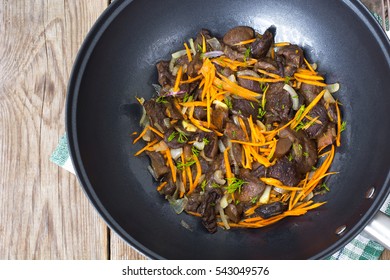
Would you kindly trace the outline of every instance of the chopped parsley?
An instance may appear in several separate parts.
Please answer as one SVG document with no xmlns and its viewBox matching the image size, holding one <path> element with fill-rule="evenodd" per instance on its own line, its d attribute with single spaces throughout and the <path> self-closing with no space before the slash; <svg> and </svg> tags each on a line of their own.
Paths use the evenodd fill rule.
<svg viewBox="0 0 390 280">
<path fill-rule="evenodd" d="M 168 142 L 170 142 L 175 138 L 178 133 L 178 132 L 175 131 L 171 133 L 168 138 Z"/>
<path fill-rule="evenodd" d="M 205 145 L 209 144 L 209 141 L 205 136 L 202 140 Z"/>
<path fill-rule="evenodd" d="M 259 197 L 258 196 L 254 196 L 256 197 L 251 198 L 251 203 L 254 204 L 255 204 Z"/>
<path fill-rule="evenodd" d="M 329 192 L 330 190 L 328 186 L 327 187 L 326 183 L 322 183 L 321 185 L 321 189 L 326 190 L 324 191 Z"/>
<path fill-rule="evenodd" d="M 345 121 L 343 121 L 341 125 L 341 129 L 340 132 L 343 132 L 346 128 L 347 122 Z"/>
<path fill-rule="evenodd" d="M 213 182 L 211 185 L 211 187 L 216 188 L 220 188 L 220 185 L 216 184 L 218 183 Z"/>
<path fill-rule="evenodd" d="M 303 113 L 305 109 L 305 105 L 300 105 L 302 106 L 298 109 L 297 114 L 296 120 L 299 120 L 301 118 L 302 114 Z"/>
<path fill-rule="evenodd" d="M 168 138 L 168 142 L 170 142 L 174 140 L 177 135 L 178 135 L 178 137 L 177 142 L 180 143 L 185 143 L 188 139 L 186 135 L 182 132 L 179 132 L 175 131 L 171 133 Z"/>
<path fill-rule="evenodd" d="M 232 103 L 232 101 L 228 98 L 224 98 L 225 103 L 230 110 L 233 108 Z"/>
<path fill-rule="evenodd" d="M 309 157 L 309 154 L 307 152 L 303 152 L 303 156 L 307 158 Z"/>
<path fill-rule="evenodd" d="M 286 84 L 288 84 L 291 78 L 290 76 L 286 76 L 284 82 Z"/>
<path fill-rule="evenodd" d="M 196 161 L 194 160 L 190 161 L 185 162 L 187 163 L 179 162 L 178 162 L 176 167 L 180 170 L 182 170 L 186 167 L 189 167 L 196 163 Z"/>
<path fill-rule="evenodd" d="M 205 180 L 203 180 L 201 184 L 201 187 L 202 191 L 205 191 L 205 188 L 207 184 L 207 181 Z"/>
<path fill-rule="evenodd" d="M 266 111 L 260 106 L 258 109 L 258 117 L 257 115 L 258 119 L 262 119 L 266 113 Z"/>
<path fill-rule="evenodd" d="M 228 193 L 233 193 L 238 190 L 238 192 L 241 192 L 242 185 L 246 183 L 244 180 L 236 178 L 230 178 L 228 179 L 227 179 L 229 183 L 226 189 Z"/>
<path fill-rule="evenodd" d="M 288 156 L 288 160 L 291 162 L 293 160 L 293 156 L 291 152 Z"/>
<path fill-rule="evenodd" d="M 250 55 L 251 51 L 250 47 L 248 48 L 247 48 L 244 54 L 244 61 L 246 62 Z"/>
<path fill-rule="evenodd" d="M 157 96 L 156 102 L 159 103 L 165 104 L 169 102 L 164 98 L 166 97 L 162 96 L 159 96 L 158 98 Z"/>
<path fill-rule="evenodd" d="M 198 156 L 199 156 L 200 151 L 194 146 L 192 146 L 191 150 L 193 155 Z"/>
</svg>

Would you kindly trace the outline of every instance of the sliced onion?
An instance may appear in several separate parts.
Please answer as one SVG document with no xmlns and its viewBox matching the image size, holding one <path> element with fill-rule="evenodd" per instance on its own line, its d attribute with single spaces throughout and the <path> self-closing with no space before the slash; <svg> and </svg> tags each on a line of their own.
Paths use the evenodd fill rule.
<svg viewBox="0 0 390 280">
<path fill-rule="evenodd" d="M 152 138 L 153 132 L 151 130 L 147 130 L 146 132 L 142 137 L 143 140 L 147 142 L 150 142 L 151 140 L 151 136 Z"/>
<path fill-rule="evenodd" d="M 207 40 L 207 42 L 211 47 L 214 51 L 221 51 L 222 49 L 222 47 L 218 39 L 214 37 L 212 38 Z"/>
<path fill-rule="evenodd" d="M 206 161 L 211 162 L 214 160 L 210 158 L 209 159 L 206 155 L 205 157 L 204 151 L 203 149 L 200 153 L 200 157 L 201 155 Z"/>
<path fill-rule="evenodd" d="M 221 199 L 220 202 L 220 206 L 223 210 L 224 209 L 228 206 L 229 202 L 228 199 L 230 196 L 229 194 L 225 194 Z"/>
<path fill-rule="evenodd" d="M 186 55 L 186 50 L 184 49 L 185 50 L 181 50 L 174 53 L 172 53 L 172 58 L 177 59 L 184 55 Z"/>
<path fill-rule="evenodd" d="M 155 128 L 156 128 L 162 133 L 164 133 L 164 129 L 161 127 L 159 123 L 156 122 L 153 124 Z"/>
<path fill-rule="evenodd" d="M 183 227 L 192 232 L 193 230 L 188 223 L 187 223 L 183 220 L 181 220 L 180 223 Z"/>
<path fill-rule="evenodd" d="M 233 115 L 233 121 L 235 125 L 240 126 L 239 119 L 238 121 L 238 116 L 237 115 Z"/>
<path fill-rule="evenodd" d="M 290 85 L 286 84 L 283 87 L 283 89 L 287 91 L 289 93 L 292 100 L 292 106 L 293 110 L 297 111 L 299 107 L 299 103 L 298 94 L 296 92 Z"/>
<path fill-rule="evenodd" d="M 262 122 L 259 120 L 257 120 L 256 123 L 262 130 L 266 131 L 266 127 L 263 122 Z"/>
<path fill-rule="evenodd" d="M 318 63 L 312 63 L 311 66 L 313 70 L 317 70 L 318 65 L 316 64 Z"/>
<path fill-rule="evenodd" d="M 205 142 L 202 141 L 200 142 L 197 141 L 193 143 L 193 146 L 197 149 L 201 151 L 203 150 L 205 146 Z"/>
<path fill-rule="evenodd" d="M 183 120 L 182 122 L 183 128 L 187 131 L 192 132 L 196 132 L 197 130 L 196 126 L 195 126 L 187 121 Z"/>
<path fill-rule="evenodd" d="M 237 82 L 236 78 L 234 74 L 232 74 L 227 78 L 232 82 L 237 83 Z"/>
<path fill-rule="evenodd" d="M 142 115 L 139 123 L 140 125 L 145 127 L 148 123 L 149 122 L 146 112 L 145 108 L 142 105 L 143 110 L 142 108 Z"/>
<path fill-rule="evenodd" d="M 170 128 L 171 127 L 170 118 L 165 118 L 164 117 L 163 122 L 165 126 L 165 127 Z"/>
<path fill-rule="evenodd" d="M 223 140 L 218 140 L 218 144 L 219 150 L 222 154 L 224 152 L 226 148 L 222 141 Z"/>
<path fill-rule="evenodd" d="M 264 204 L 268 203 L 270 196 L 271 190 L 271 186 L 267 185 L 262 195 L 259 200 L 260 203 Z"/>
<path fill-rule="evenodd" d="M 160 141 L 160 142 L 156 144 L 153 146 L 153 150 L 156 152 L 160 152 L 168 150 L 169 148 L 165 142 L 164 141 Z"/>
<path fill-rule="evenodd" d="M 150 173 L 155 180 L 157 181 L 158 179 L 156 174 L 154 170 L 150 164 L 147 168 Z"/>
<path fill-rule="evenodd" d="M 188 198 L 186 197 L 184 197 L 180 199 L 176 199 L 176 200 L 170 197 L 167 198 L 171 206 L 176 213 L 177 214 L 179 214 L 183 212 L 188 202 Z"/>
<path fill-rule="evenodd" d="M 238 77 L 241 76 L 250 76 L 260 78 L 260 77 L 256 72 L 252 70 L 247 69 L 245 70 L 237 71 L 237 75 Z"/>
<path fill-rule="evenodd" d="M 172 159 L 176 160 L 181 156 L 183 152 L 183 148 L 178 148 L 176 149 L 170 149 L 170 154 L 171 152 Z M 163 142 L 162 140 L 161 142 Z"/>
<path fill-rule="evenodd" d="M 221 208 L 220 207 L 219 212 L 221 220 L 224 225 L 224 226 L 226 229 L 230 229 L 230 227 L 228 223 L 227 218 L 225 214 L 223 209 Z"/>
<path fill-rule="evenodd" d="M 340 89 L 340 85 L 339 83 L 335 83 L 333 84 L 329 84 L 325 87 L 329 90 L 330 93 L 334 93 L 338 91 Z"/>
<path fill-rule="evenodd" d="M 213 177 L 216 183 L 220 185 L 225 185 L 227 180 L 223 179 L 223 174 L 221 170 L 216 170 Z"/>
<path fill-rule="evenodd" d="M 328 89 L 325 89 L 325 93 L 324 93 L 323 97 L 326 103 L 334 103 L 336 102 L 332 95 Z"/>
<path fill-rule="evenodd" d="M 275 191 L 281 194 L 283 194 L 288 191 L 286 190 L 275 186 L 274 189 Z"/>
<path fill-rule="evenodd" d="M 221 51 L 209 51 L 211 52 L 207 52 L 203 54 L 203 57 L 214 58 L 214 57 L 218 57 L 223 55 L 225 54 Z"/>
<path fill-rule="evenodd" d="M 213 103 L 214 104 L 215 104 L 217 109 L 220 108 L 226 111 L 228 110 L 228 107 L 225 103 L 218 100 L 214 100 Z"/>
<path fill-rule="evenodd" d="M 191 51 L 193 55 L 196 55 L 196 51 L 193 38 L 191 38 L 187 41 L 189 41 Z"/>
</svg>

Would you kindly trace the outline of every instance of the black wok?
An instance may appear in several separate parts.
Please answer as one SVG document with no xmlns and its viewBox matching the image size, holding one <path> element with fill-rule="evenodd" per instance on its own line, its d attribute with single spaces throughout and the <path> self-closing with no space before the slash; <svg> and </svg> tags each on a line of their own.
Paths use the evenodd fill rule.
<svg viewBox="0 0 390 280">
<path fill-rule="evenodd" d="M 109 226 L 127 242 L 150 258 L 183 259 L 290 259 L 325 258 L 347 243 L 362 230 L 381 206 L 389 192 L 390 138 L 390 118 L 388 112 L 390 101 L 389 79 L 390 75 L 390 44 L 383 31 L 360 2 L 343 0 L 306 0 L 221 1 L 197 0 L 188 1 L 116 0 L 103 14 L 88 35 L 78 55 L 69 84 L 67 106 L 67 131 L 70 151 L 78 177 L 88 197 Z M 310 61 L 318 62 L 321 71 L 326 73 L 327 83 L 340 81 L 341 87 L 337 97 L 343 105 L 344 118 L 347 122 L 347 128 L 343 135 L 342 145 L 337 151 L 331 170 L 341 172 L 326 183 L 332 190 L 320 199 L 329 203 L 303 216 L 287 218 L 272 226 L 261 229 L 219 231 L 215 234 L 209 234 L 202 227 L 198 219 L 184 215 L 176 215 L 165 200 L 155 190 L 156 184 L 147 170 L 148 161 L 146 157 L 132 157 L 142 144 L 132 145 L 130 134 L 141 129 L 138 124 L 142 110 L 135 100 L 135 96 L 150 98 L 153 94 L 152 84 L 158 79 L 154 64 L 160 59 L 169 59 L 171 53 L 182 48 L 184 40 L 194 36 L 200 28 L 206 28 L 219 37 L 235 25 L 249 25 L 261 33 L 272 24 L 276 27 L 276 41 L 289 41 L 301 45 Z M 192 232 L 180 225 L 182 219 L 193 228 Z M 372 198 L 367 198 L 366 194 L 373 186 L 376 192 Z M 341 226 L 347 227 L 341 236 L 334 232 Z"/>
</svg>

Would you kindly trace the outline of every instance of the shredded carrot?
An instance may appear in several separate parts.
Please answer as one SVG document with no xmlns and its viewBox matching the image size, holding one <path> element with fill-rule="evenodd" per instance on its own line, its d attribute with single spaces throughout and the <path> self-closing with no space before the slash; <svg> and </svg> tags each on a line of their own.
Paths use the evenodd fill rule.
<svg viewBox="0 0 390 280">
<path fill-rule="evenodd" d="M 186 176 L 186 172 L 184 168 L 183 167 L 182 174 L 182 182 L 185 187 L 187 184 Z M 181 154 L 181 160 L 184 167 L 185 165 L 185 160 L 184 153 Z"/>
<path fill-rule="evenodd" d="M 143 152 L 147 150 L 152 147 L 152 146 L 158 142 L 158 140 L 153 140 L 155 141 L 150 142 L 143 148 L 134 154 L 134 156 L 138 156 L 139 155 Z"/>
<path fill-rule="evenodd" d="M 188 59 L 189 63 L 190 62 L 192 61 L 192 57 L 191 52 L 187 44 L 188 43 L 184 43 L 184 45 Z"/>
<path fill-rule="evenodd" d="M 272 166 L 271 165 L 270 161 L 266 158 L 258 154 L 254 148 L 253 147 L 249 147 L 249 149 L 251 152 L 251 154 L 258 162 L 266 167 Z"/>
<path fill-rule="evenodd" d="M 193 78 L 188 78 L 190 79 L 180 81 L 180 84 L 186 84 L 194 82 L 198 80 L 202 79 L 202 75 L 199 75 Z"/>
<path fill-rule="evenodd" d="M 316 73 L 312 67 L 312 66 L 304 57 L 304 61 L 307 66 L 311 72 Z"/>
<path fill-rule="evenodd" d="M 205 53 L 207 51 L 206 44 L 206 40 L 203 34 L 201 34 L 202 38 L 202 53 Z"/>
<path fill-rule="evenodd" d="M 179 90 L 180 81 L 182 76 L 183 67 L 181 66 L 180 66 L 176 76 L 175 84 L 173 90 L 174 92 L 178 92 Z"/>
<path fill-rule="evenodd" d="M 239 76 L 240 78 L 250 80 L 257 81 L 263 83 L 270 83 L 283 82 L 284 80 L 284 78 L 260 78 L 251 76 L 247 76 L 241 75 L 243 76 Z"/>
<path fill-rule="evenodd" d="M 133 144 L 134 144 L 140 140 L 146 133 L 148 131 L 148 127 L 147 125 L 136 139 L 134 139 Z"/>
<path fill-rule="evenodd" d="M 337 119 L 337 127 L 336 144 L 338 148 L 341 144 L 341 125 L 342 127 L 341 121 L 341 117 L 340 110 L 338 104 L 338 103 L 336 100 L 335 107 L 336 105 Z"/>
<path fill-rule="evenodd" d="M 305 116 L 308 117 L 309 117 L 312 119 L 306 124 L 301 128 L 305 130 L 307 129 L 311 126 L 318 120 L 319 116 L 318 116 L 314 118 L 312 118 L 309 116 Z"/>
<path fill-rule="evenodd" d="M 274 144 L 272 147 L 270 152 L 268 156 L 267 157 L 268 160 L 271 160 L 275 152 L 276 148 L 277 141 L 276 138 L 273 138 Z"/>
<path fill-rule="evenodd" d="M 228 150 L 229 152 L 230 147 L 229 147 L 225 149 L 223 153 L 224 157 L 224 160 L 226 172 L 226 178 L 229 179 L 233 178 L 233 176 L 231 170 L 229 159 Z"/>
<path fill-rule="evenodd" d="M 207 105 L 207 103 L 202 101 L 193 101 L 189 102 L 179 103 L 181 106 L 189 107 L 193 106 L 198 107 L 206 107 Z"/>
<path fill-rule="evenodd" d="M 193 155 L 195 161 L 196 167 L 196 176 L 194 180 L 192 189 L 189 190 L 188 195 L 192 193 L 195 188 L 196 188 L 199 183 L 200 178 L 202 173 L 202 170 L 200 162 L 197 156 Z"/>
<path fill-rule="evenodd" d="M 221 79 L 219 79 L 215 77 L 214 81 L 214 85 L 218 86 L 217 87 L 221 86 L 224 90 L 248 100 L 253 101 L 257 101 L 257 98 L 261 97 L 260 96 L 260 94 L 249 90 L 240 86 L 235 83 L 231 81 L 226 77 L 217 73 L 218 75 Z"/>
<path fill-rule="evenodd" d="M 318 86 L 323 87 L 327 86 L 327 84 L 321 82 L 310 80 L 305 79 L 301 79 L 297 77 L 296 76 L 296 80 L 302 83 Z"/>
<path fill-rule="evenodd" d="M 193 185 L 192 174 L 191 167 L 189 166 L 188 165 L 185 169 L 186 171 L 189 183 L 189 190 L 193 190 L 194 189 Z M 183 171 L 184 173 L 184 168 Z"/>
<path fill-rule="evenodd" d="M 169 167 L 170 166 L 172 177 L 173 182 L 176 182 L 176 168 L 173 163 L 172 157 L 169 149 L 168 148 L 165 152 L 165 153 L 167 157 Z"/>
<path fill-rule="evenodd" d="M 234 61 L 226 57 L 221 57 L 217 58 L 212 60 L 212 61 L 217 64 L 223 67 L 227 67 L 234 71 L 237 71 L 238 67 L 247 67 L 252 65 L 256 63 L 258 61 L 255 59 L 248 59 L 245 61 L 244 62 L 240 61 Z"/>
<path fill-rule="evenodd" d="M 323 81 L 325 79 L 321 76 L 313 75 L 309 75 L 297 73 L 296 74 L 295 72 L 294 77 L 298 79 L 313 80 Z"/>
<path fill-rule="evenodd" d="M 254 38 L 252 39 L 241 41 L 232 45 L 237 46 L 238 46 L 252 43 L 257 40 L 255 39 L 257 38 Z"/>
<path fill-rule="evenodd" d="M 284 80 L 281 76 L 273 73 L 271 73 L 261 69 L 256 70 L 260 73 L 276 79 L 282 79 Z"/>
<path fill-rule="evenodd" d="M 164 136 L 161 132 L 154 128 L 150 126 L 147 126 L 148 128 L 149 129 L 161 138 L 164 138 Z"/>
<path fill-rule="evenodd" d="M 303 119 L 309 112 L 320 100 L 323 96 L 326 90 L 324 90 L 316 96 L 313 100 L 306 108 L 302 113 L 300 117 L 291 125 L 291 128 L 294 129 Z M 293 121 L 295 119 L 294 117 Z"/>
<path fill-rule="evenodd" d="M 283 183 L 276 179 L 272 178 L 265 178 L 263 177 L 259 179 L 268 185 L 274 186 L 285 190 L 292 191 L 297 191 L 302 190 L 302 188 L 289 186 L 284 185 Z"/>
<path fill-rule="evenodd" d="M 201 125 L 199 120 L 196 119 L 192 117 L 190 118 L 189 119 L 193 125 L 194 125 L 199 129 L 206 132 L 212 132 L 212 130 L 206 128 Z"/>
<path fill-rule="evenodd" d="M 168 182 L 162 182 L 156 189 L 157 191 L 161 191 L 163 188 L 167 183 Z"/>
<path fill-rule="evenodd" d="M 186 210 L 186 214 L 187 213 L 193 216 L 200 217 L 201 217 L 201 214 L 196 212 Z"/>
<path fill-rule="evenodd" d="M 274 47 L 281 47 L 288 46 L 291 44 L 288 42 L 277 42 L 279 43 L 274 43 Z"/>
<path fill-rule="evenodd" d="M 249 141 L 249 137 L 247 129 L 245 124 L 241 117 L 238 117 L 238 120 L 241 128 L 245 135 L 247 141 Z"/>
<path fill-rule="evenodd" d="M 300 73 L 307 75 L 316 75 L 319 73 L 317 72 L 313 70 L 313 71 L 303 68 L 299 68 L 298 67 L 297 72 Z"/>
</svg>

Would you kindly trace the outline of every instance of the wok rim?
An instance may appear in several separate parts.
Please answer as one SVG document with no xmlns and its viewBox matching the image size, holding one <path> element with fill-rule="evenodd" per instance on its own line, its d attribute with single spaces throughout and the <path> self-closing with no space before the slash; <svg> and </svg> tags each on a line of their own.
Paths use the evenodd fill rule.
<svg viewBox="0 0 390 280">
<path fill-rule="evenodd" d="M 83 78 L 86 66 L 94 49 L 107 28 L 116 17 L 119 14 L 134 0 L 117 0 L 112 3 L 106 8 L 93 25 L 84 40 L 79 50 L 72 68 L 67 89 L 67 95 L 65 109 L 65 119 L 66 135 L 68 142 L 69 154 L 77 177 L 84 192 L 95 209 L 110 229 L 114 231 L 120 238 L 139 252 L 149 258 L 154 259 L 165 259 L 164 257 L 154 252 L 139 242 L 120 226 L 101 202 L 94 190 L 93 186 L 90 182 L 81 157 L 78 141 L 77 124 L 77 119 L 76 115 L 80 85 Z M 380 188 L 380 192 L 374 194 L 372 205 L 362 216 L 359 221 L 335 242 L 330 246 L 308 259 L 322 259 L 330 256 L 347 244 L 360 233 L 378 211 L 385 201 L 390 192 L 390 169 L 385 180 Z M 350 0 L 343 0 L 343 3 L 347 5 L 362 22 L 367 26 L 374 36 L 378 44 L 385 55 L 390 66 L 390 43 L 384 31 L 365 5 L 357 0 L 355 4 Z"/>
</svg>

